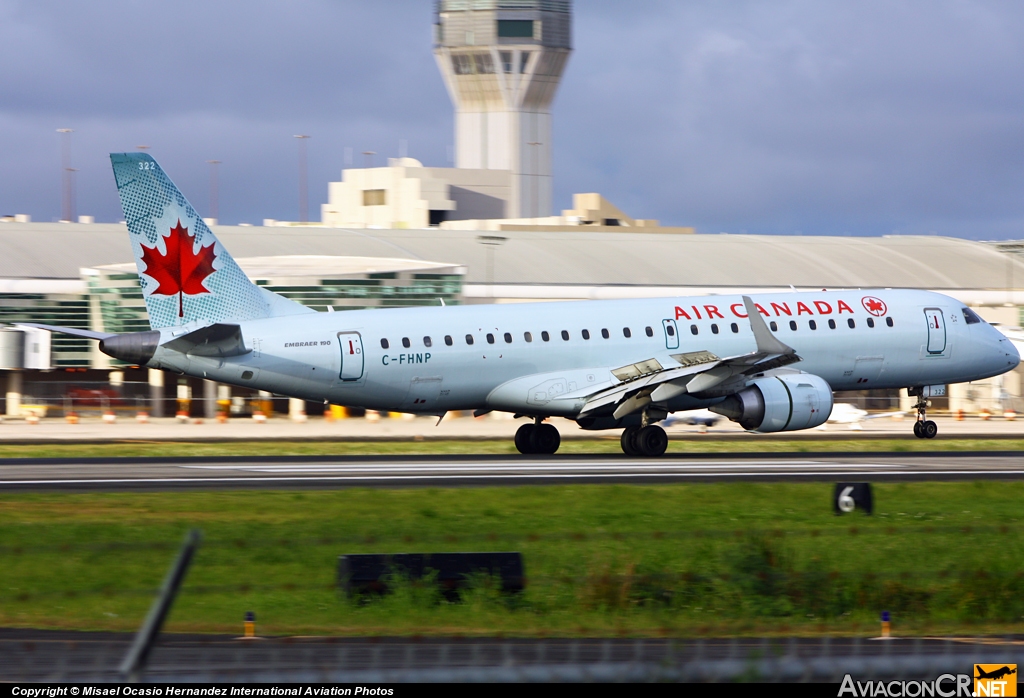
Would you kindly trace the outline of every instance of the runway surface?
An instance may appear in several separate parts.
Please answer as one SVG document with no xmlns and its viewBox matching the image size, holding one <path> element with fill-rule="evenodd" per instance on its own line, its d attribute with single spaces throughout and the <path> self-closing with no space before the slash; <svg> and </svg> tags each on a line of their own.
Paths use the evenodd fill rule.
<svg viewBox="0 0 1024 698">
<path fill-rule="evenodd" d="M 768 454 L 763 455 L 709 454 L 642 459 L 611 455 L 587 456 L 379 456 L 284 458 L 238 458 L 12 459 L 0 460 L 0 491 L 27 490 L 55 490 L 80 491 L 270 488 L 316 488 L 442 486 L 496 486 L 548 484 L 770 481 L 839 481 L 843 480 L 900 481 L 999 479 L 1011 480 L 1024 478 L 1024 452 L 946 452 L 905 454 L 868 453 Z"/>
<path fill-rule="evenodd" d="M 228 636 L 165 634 L 160 637 L 142 677 L 144 681 L 324 681 L 337 682 L 384 681 L 613 681 L 664 680 L 705 681 L 751 679 L 839 681 L 845 672 L 854 672 L 860 678 L 935 678 L 941 673 L 971 673 L 975 662 L 1024 662 L 1024 640 L 1019 636 L 1003 638 L 917 638 L 880 641 L 863 638 L 610 639 L 379 638 L 279 637 L 247 642 Z M 0 681 L 54 681 L 93 682 L 118 680 L 117 669 L 132 639 L 132 634 L 0 629 Z"/>
</svg>

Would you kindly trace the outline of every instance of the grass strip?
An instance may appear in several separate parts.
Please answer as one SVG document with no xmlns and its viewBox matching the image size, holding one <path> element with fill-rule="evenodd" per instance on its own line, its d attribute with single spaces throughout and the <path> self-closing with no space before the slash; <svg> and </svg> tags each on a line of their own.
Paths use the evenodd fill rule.
<svg viewBox="0 0 1024 698">
<path fill-rule="evenodd" d="M 892 611 L 897 633 L 1013 632 L 1024 618 L 1024 582 L 1018 561 L 1024 559 L 1023 482 L 956 482 L 876 484 L 876 515 L 833 515 L 828 484 L 744 483 L 645 486 L 609 485 L 443 489 L 154 493 L 0 494 L 0 626 L 128 631 L 138 627 L 185 530 L 199 526 L 206 537 L 167 624 L 171 631 L 238 632 L 245 611 L 255 611 L 263 634 L 588 636 L 851 634 L 876 632 L 879 611 Z M 396 593 L 361 604 L 340 597 L 335 586 L 336 556 L 347 553 L 511 550 L 523 552 L 529 587 L 519 598 L 505 599 L 484 579 L 458 603 L 445 602 L 430 586 L 399 582 Z"/>
</svg>

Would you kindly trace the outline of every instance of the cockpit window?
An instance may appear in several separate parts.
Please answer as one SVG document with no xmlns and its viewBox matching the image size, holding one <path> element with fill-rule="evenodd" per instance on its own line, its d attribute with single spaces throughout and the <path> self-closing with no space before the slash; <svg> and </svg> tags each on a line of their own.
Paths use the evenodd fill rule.
<svg viewBox="0 0 1024 698">
<path fill-rule="evenodd" d="M 963 310 L 963 314 L 965 318 L 967 324 L 977 324 L 983 322 L 982 318 L 979 316 L 972 310 L 970 308 L 964 307 Z"/>
</svg>

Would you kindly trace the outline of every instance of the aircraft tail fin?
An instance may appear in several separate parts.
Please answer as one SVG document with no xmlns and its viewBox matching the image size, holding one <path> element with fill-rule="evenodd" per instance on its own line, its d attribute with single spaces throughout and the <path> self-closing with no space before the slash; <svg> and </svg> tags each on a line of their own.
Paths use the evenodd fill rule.
<svg viewBox="0 0 1024 698">
<path fill-rule="evenodd" d="M 249 280 L 192 206 L 151 156 L 145 153 L 112 153 L 110 157 L 121 201 L 152 329 L 204 321 L 247 320 L 297 314 L 315 311 L 257 286 Z"/>
</svg>

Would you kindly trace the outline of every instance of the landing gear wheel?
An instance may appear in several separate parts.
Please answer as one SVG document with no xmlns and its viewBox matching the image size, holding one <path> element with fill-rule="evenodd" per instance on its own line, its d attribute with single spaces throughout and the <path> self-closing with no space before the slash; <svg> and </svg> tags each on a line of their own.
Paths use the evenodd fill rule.
<svg viewBox="0 0 1024 698">
<path fill-rule="evenodd" d="M 637 443 L 643 455 L 649 457 L 659 457 L 664 454 L 667 448 L 668 442 L 667 434 L 661 427 L 654 425 L 649 425 L 641 430 L 637 439 Z"/>
<path fill-rule="evenodd" d="M 521 454 L 528 455 L 534 453 L 533 446 L 533 437 L 535 429 L 535 424 L 523 424 L 517 431 L 515 435 L 515 444 L 516 448 Z"/>
<path fill-rule="evenodd" d="M 639 456 L 641 453 L 637 441 L 637 436 L 640 431 L 640 427 L 634 426 L 624 428 L 620 440 L 620 444 L 624 453 L 629 456 Z"/>
<path fill-rule="evenodd" d="M 555 426 L 548 424 L 542 424 L 540 425 L 534 425 L 531 441 L 533 453 L 542 454 L 554 454 L 558 449 L 560 445 L 560 434 Z"/>
<path fill-rule="evenodd" d="M 927 408 L 929 404 L 923 393 L 923 387 L 916 390 L 919 394 L 918 401 L 915 406 L 917 413 L 917 419 L 914 425 L 914 434 L 919 438 L 933 439 L 937 434 L 938 429 L 935 421 L 927 420 L 926 415 Z"/>
</svg>

